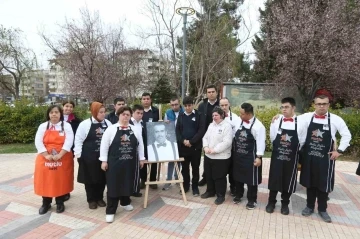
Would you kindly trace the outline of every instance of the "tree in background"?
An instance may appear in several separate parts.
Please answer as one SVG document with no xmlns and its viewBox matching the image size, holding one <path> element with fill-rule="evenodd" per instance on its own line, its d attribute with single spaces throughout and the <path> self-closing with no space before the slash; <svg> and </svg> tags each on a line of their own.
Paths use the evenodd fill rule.
<svg viewBox="0 0 360 239">
<path fill-rule="evenodd" d="M 171 93 L 173 92 L 172 88 L 168 79 L 164 77 L 163 77 L 159 79 L 155 87 L 152 92 L 151 97 L 154 103 L 158 103 L 165 104 L 169 103 L 171 98 L 173 94 Z"/>
<path fill-rule="evenodd" d="M 11 28 L 7 29 L 0 25 L 0 82 L 1 88 L 5 89 L 13 95 L 15 99 L 19 99 L 20 87 L 21 84 L 26 77 L 26 72 L 30 71 L 36 67 L 36 57 L 34 52 L 30 49 L 26 47 L 24 42 L 22 33 L 19 29 L 15 29 Z M 11 75 L 12 79 L 10 81 L 8 75 Z"/>
</svg>

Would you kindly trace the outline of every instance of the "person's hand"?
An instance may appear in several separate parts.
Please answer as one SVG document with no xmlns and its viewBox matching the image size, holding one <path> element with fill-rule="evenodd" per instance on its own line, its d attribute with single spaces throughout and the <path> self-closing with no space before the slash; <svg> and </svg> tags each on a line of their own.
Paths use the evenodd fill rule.
<svg viewBox="0 0 360 239">
<path fill-rule="evenodd" d="M 142 169 L 144 165 L 145 161 L 144 163 L 145 160 L 141 160 L 140 163 L 140 168 Z"/>
<path fill-rule="evenodd" d="M 108 163 L 106 162 L 102 162 L 101 167 L 101 168 L 103 171 L 107 171 L 108 167 Z"/>
<path fill-rule="evenodd" d="M 257 167 L 261 166 L 261 159 L 260 158 L 256 158 L 254 161 L 254 166 Z"/>
<path fill-rule="evenodd" d="M 210 154 L 210 153 L 209 149 L 210 151 L 209 147 L 205 147 L 204 150 L 204 151 L 206 154 Z"/>
<path fill-rule="evenodd" d="M 337 151 L 334 151 L 327 153 L 331 155 L 330 159 L 332 160 L 336 160 L 338 157 L 342 155 L 343 154 L 341 154 Z"/>
<path fill-rule="evenodd" d="M 280 116 L 278 113 L 277 115 L 275 115 L 272 119 L 271 123 L 274 123 L 276 119 L 277 120 Z"/>
<path fill-rule="evenodd" d="M 53 157 L 54 162 L 55 161 L 59 160 L 63 157 L 59 154 L 55 155 Z"/>
<path fill-rule="evenodd" d="M 53 156 L 49 154 L 49 155 L 44 156 L 46 160 L 53 160 Z"/>
<path fill-rule="evenodd" d="M 215 154 L 215 151 L 213 149 L 209 149 L 209 154 Z"/>
</svg>

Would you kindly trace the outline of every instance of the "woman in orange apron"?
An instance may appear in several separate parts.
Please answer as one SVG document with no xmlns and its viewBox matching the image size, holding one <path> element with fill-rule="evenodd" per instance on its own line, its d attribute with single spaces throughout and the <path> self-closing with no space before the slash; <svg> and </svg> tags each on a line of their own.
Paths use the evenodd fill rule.
<svg viewBox="0 0 360 239">
<path fill-rule="evenodd" d="M 74 135 L 71 127 L 68 123 L 63 121 L 63 112 L 60 106 L 56 105 L 51 105 L 47 111 L 47 122 L 41 124 L 38 129 L 35 138 L 35 143 L 38 153 L 35 164 L 34 185 L 34 193 L 43 197 L 43 203 L 39 211 L 40 215 L 45 214 L 51 207 L 52 198 L 54 197 L 57 205 L 56 211 L 60 213 L 65 210 L 64 201 L 64 196 L 73 190 L 74 164 L 71 149 L 73 145 Z"/>
</svg>

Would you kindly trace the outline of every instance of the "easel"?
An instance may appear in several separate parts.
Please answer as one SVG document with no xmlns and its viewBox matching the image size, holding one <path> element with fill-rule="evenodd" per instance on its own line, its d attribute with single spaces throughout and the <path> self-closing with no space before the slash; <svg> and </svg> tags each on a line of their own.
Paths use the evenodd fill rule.
<svg viewBox="0 0 360 239">
<path fill-rule="evenodd" d="M 154 185 L 170 183 L 179 183 L 180 187 L 180 188 L 184 202 L 185 205 L 187 205 L 187 201 L 183 185 L 183 178 L 178 165 L 179 162 L 184 161 L 184 158 L 180 158 L 179 160 L 164 161 L 156 162 L 145 162 L 145 163 L 147 167 L 147 180 L 145 183 L 146 187 L 145 192 L 144 204 L 144 208 L 147 208 L 148 197 L 149 191 L 149 187 L 150 185 Z M 161 169 L 164 163 L 170 163 L 168 162 L 173 162 L 178 176 L 178 180 L 172 179 L 174 180 L 161 180 L 160 175 L 161 177 Z M 156 166 L 160 167 L 158 169 L 157 177 L 156 181 L 150 181 L 150 177 L 151 167 L 152 164 L 159 164 Z M 166 177 L 166 172 L 164 176 Z"/>
</svg>

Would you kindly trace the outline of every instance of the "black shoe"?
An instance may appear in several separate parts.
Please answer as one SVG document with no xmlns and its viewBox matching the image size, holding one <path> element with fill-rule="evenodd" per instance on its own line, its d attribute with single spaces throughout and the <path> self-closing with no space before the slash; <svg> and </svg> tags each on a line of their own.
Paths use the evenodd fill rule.
<svg viewBox="0 0 360 239">
<path fill-rule="evenodd" d="M 133 192 L 132 196 L 135 197 L 142 197 L 142 193 L 138 192 Z"/>
<path fill-rule="evenodd" d="M 70 193 L 69 193 L 65 195 L 64 196 L 64 201 L 68 201 L 70 198 Z"/>
<path fill-rule="evenodd" d="M 204 178 L 200 180 L 198 184 L 198 186 L 205 186 L 207 183 L 205 178 Z"/>
<path fill-rule="evenodd" d="M 225 201 L 225 197 L 217 197 L 216 201 L 215 199 L 215 203 L 216 205 L 220 205 Z"/>
<path fill-rule="evenodd" d="M 320 217 L 326 222 L 329 223 L 333 222 L 332 221 L 330 217 L 327 212 L 319 212 Z"/>
<path fill-rule="evenodd" d="M 266 207 L 266 212 L 269 213 L 273 213 L 275 208 L 275 204 L 271 203 L 268 203 Z"/>
<path fill-rule="evenodd" d="M 193 195 L 194 197 L 198 197 L 200 194 L 198 187 L 193 187 L 192 189 Z"/>
<path fill-rule="evenodd" d="M 145 189 L 146 186 L 144 181 L 141 181 L 140 185 L 140 189 Z"/>
<path fill-rule="evenodd" d="M 236 197 L 236 195 L 233 199 L 233 203 L 235 204 L 239 204 L 241 202 L 241 198 L 240 197 Z"/>
<path fill-rule="evenodd" d="M 94 202 L 89 202 L 88 205 L 89 205 L 89 209 L 93 209 L 91 210 L 97 209 L 98 205 L 97 202 L 93 201 Z"/>
<path fill-rule="evenodd" d="M 51 204 L 44 205 L 44 204 L 40 207 L 39 212 L 40 215 L 46 214 L 51 207 Z"/>
<path fill-rule="evenodd" d="M 246 206 L 246 209 L 250 210 L 254 210 L 257 204 L 255 203 L 257 202 L 248 202 Z"/>
<path fill-rule="evenodd" d="M 149 188 L 154 189 L 158 189 L 158 185 L 154 184 L 153 184 L 149 186 L 151 187 Z"/>
<path fill-rule="evenodd" d="M 282 205 L 281 210 L 281 214 L 285 215 L 289 215 L 289 209 L 288 205 Z"/>
<path fill-rule="evenodd" d="M 204 199 L 212 197 L 216 196 L 215 195 L 215 193 L 212 193 L 212 194 L 208 192 L 206 192 L 200 196 L 202 197 L 200 198 Z"/>
<path fill-rule="evenodd" d="M 57 204 L 56 212 L 59 213 L 61 213 L 65 211 L 65 207 L 63 203 L 61 204 Z"/>
<path fill-rule="evenodd" d="M 315 210 L 307 207 L 302 211 L 302 215 L 305 216 L 310 216 L 314 211 Z"/>
<path fill-rule="evenodd" d="M 107 205 L 103 199 L 98 201 L 97 200 L 97 205 L 100 207 L 106 207 L 106 205 Z"/>
<path fill-rule="evenodd" d="M 235 195 L 236 197 L 236 189 L 234 188 L 230 188 L 230 195 L 234 197 Z"/>
</svg>

